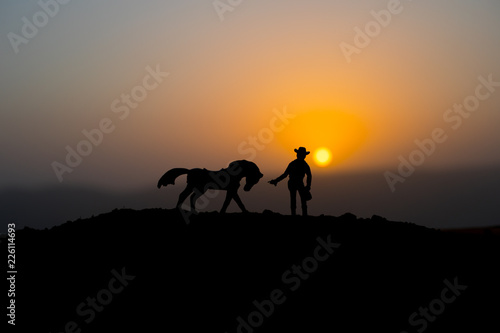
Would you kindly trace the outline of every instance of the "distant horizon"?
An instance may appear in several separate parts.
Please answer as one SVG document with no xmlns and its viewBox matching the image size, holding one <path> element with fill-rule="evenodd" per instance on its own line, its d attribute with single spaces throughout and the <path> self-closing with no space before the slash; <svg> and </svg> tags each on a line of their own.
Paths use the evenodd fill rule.
<svg viewBox="0 0 500 333">
<path fill-rule="evenodd" d="M 315 216 L 324 215 L 338 216 L 350 212 L 360 218 L 368 218 L 375 214 L 393 221 L 409 222 L 432 228 L 465 228 L 484 227 L 500 225 L 500 220 L 497 210 L 496 191 L 500 185 L 500 175 L 495 168 L 487 169 L 478 170 L 448 171 L 419 171 L 394 193 L 390 192 L 382 173 L 344 173 L 327 176 L 317 176 L 313 181 L 312 191 L 313 199 L 310 203 L 310 214 Z M 155 183 L 129 189 L 119 189 L 101 188 L 87 184 L 73 185 L 67 184 L 56 186 L 52 185 L 33 187 L 11 187 L 0 191 L 0 196 L 6 207 L 0 211 L 0 218 L 7 223 L 16 217 L 23 219 L 22 225 L 45 228 L 79 218 L 85 218 L 107 212 L 117 208 L 145 209 L 150 208 L 174 209 L 178 195 L 185 186 L 185 177 L 178 179 L 175 185 L 157 190 Z M 266 176 L 249 192 L 240 191 L 240 196 L 250 211 L 260 213 L 266 209 L 285 215 L 290 214 L 286 184 L 280 184 L 275 188 L 266 182 L 272 175 Z M 199 211 L 219 211 L 225 194 L 221 192 L 213 199 L 201 198 L 197 206 Z M 482 188 L 487 180 L 492 193 L 490 201 L 477 196 L 478 189 Z M 347 185 L 357 182 L 365 183 L 363 192 Z M 424 195 L 433 186 L 435 194 L 441 198 L 438 202 L 432 197 Z M 24 203 L 28 199 L 36 210 L 25 210 Z M 233 202 L 229 207 L 228 212 L 239 212 L 236 206 Z M 29 221 L 29 216 L 36 216 L 44 221 Z M 470 192 L 458 193 L 459 188 L 468 188 Z M 323 190 L 319 183 L 329 186 L 329 190 Z M 205 208 L 205 199 L 209 204 Z M 13 198 L 13 193 L 19 194 Z M 441 184 L 448 184 L 447 188 Z"/>
</svg>

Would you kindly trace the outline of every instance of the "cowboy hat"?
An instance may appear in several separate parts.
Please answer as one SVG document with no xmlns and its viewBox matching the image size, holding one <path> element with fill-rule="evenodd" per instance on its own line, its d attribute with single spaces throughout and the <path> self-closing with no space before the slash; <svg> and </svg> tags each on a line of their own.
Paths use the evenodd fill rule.
<svg viewBox="0 0 500 333">
<path fill-rule="evenodd" d="M 293 150 L 297 153 L 305 154 L 306 155 L 310 154 L 310 152 L 308 151 L 306 151 L 305 147 L 299 147 L 299 149 L 295 149 Z"/>
</svg>

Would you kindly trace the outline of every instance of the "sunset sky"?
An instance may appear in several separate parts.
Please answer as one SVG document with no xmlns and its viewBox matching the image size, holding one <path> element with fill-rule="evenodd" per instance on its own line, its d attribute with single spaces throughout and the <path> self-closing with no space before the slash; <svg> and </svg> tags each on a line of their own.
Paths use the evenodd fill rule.
<svg viewBox="0 0 500 333">
<path fill-rule="evenodd" d="M 430 215 L 446 215 L 454 203 L 448 200 L 441 184 L 434 189 L 431 175 L 465 172 L 478 175 L 475 192 L 471 194 L 466 184 L 449 186 L 474 198 L 483 197 L 488 201 L 469 225 L 500 224 L 493 209 L 500 200 L 497 178 L 478 178 L 500 172 L 500 39 L 500 2 L 495 0 L 335 1 L 317 0 L 235 1 L 222 0 L 134 1 L 49 1 L 3 1 L 0 5 L 0 53 L 1 144 L 0 190 L 81 187 L 113 191 L 130 191 L 153 187 L 164 172 L 173 167 L 220 169 L 233 160 L 248 159 L 258 164 L 265 176 L 253 192 L 280 196 L 280 203 L 263 205 L 251 192 L 244 194 L 256 212 L 266 208 L 288 213 L 285 183 L 275 189 L 265 182 L 280 175 L 295 156 L 293 149 L 303 145 L 312 153 L 307 159 L 313 172 L 312 214 L 339 214 L 350 209 L 354 214 L 377 214 L 432 226 L 412 212 L 425 209 Z M 314 196 L 315 192 L 328 197 L 330 181 L 336 186 L 349 186 L 348 191 L 382 193 L 387 199 L 377 212 L 366 193 L 351 207 L 342 207 Z M 386 172 L 399 176 L 400 157 L 419 163 L 412 174 L 390 187 Z M 176 195 L 183 189 L 184 179 L 172 188 L 157 193 L 165 209 L 175 206 L 164 195 Z M 321 164 L 313 156 L 321 146 L 331 152 L 331 160 Z M 403 194 L 409 201 L 426 196 L 426 205 L 401 208 Z M 67 165 L 68 149 L 87 154 Z M 378 184 L 369 186 L 354 175 L 373 175 Z M 429 150 L 419 154 L 416 140 Z M 465 209 L 473 216 L 474 203 Z M 423 190 L 418 184 L 431 184 Z"/>
</svg>

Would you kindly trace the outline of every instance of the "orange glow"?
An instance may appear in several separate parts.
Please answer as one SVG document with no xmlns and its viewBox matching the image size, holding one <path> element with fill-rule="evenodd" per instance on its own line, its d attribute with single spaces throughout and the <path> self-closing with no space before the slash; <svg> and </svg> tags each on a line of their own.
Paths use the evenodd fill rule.
<svg viewBox="0 0 500 333">
<path fill-rule="evenodd" d="M 305 113 L 298 114 L 277 137 L 280 143 L 288 150 L 302 146 L 313 153 L 313 159 L 318 166 L 325 167 L 338 165 L 346 160 L 360 148 L 365 142 L 367 138 L 367 130 L 362 121 L 354 115 L 341 112 L 325 111 L 314 111 Z"/>
</svg>

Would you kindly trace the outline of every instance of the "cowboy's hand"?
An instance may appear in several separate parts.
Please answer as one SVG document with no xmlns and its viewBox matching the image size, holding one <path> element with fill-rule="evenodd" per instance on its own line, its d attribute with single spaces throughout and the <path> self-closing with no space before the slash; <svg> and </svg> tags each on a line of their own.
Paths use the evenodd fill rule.
<svg viewBox="0 0 500 333">
<path fill-rule="evenodd" d="M 277 182 L 278 183 L 275 179 L 272 180 L 267 183 L 273 184 L 271 185 L 277 186 Z"/>
<path fill-rule="evenodd" d="M 311 186 L 309 186 L 311 185 L 307 186 L 304 188 L 308 191 L 312 190 L 311 189 Z"/>
</svg>

